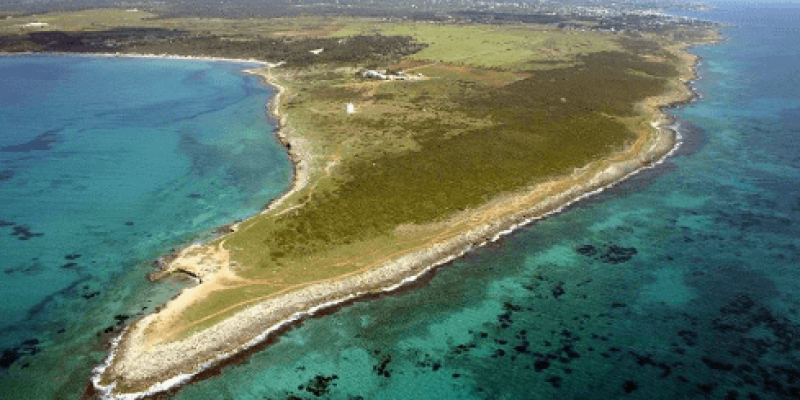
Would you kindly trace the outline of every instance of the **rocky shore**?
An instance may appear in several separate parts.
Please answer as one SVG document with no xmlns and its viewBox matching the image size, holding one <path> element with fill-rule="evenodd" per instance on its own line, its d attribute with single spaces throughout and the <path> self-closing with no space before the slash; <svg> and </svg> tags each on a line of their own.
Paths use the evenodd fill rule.
<svg viewBox="0 0 800 400">
<path fill-rule="evenodd" d="M 474 248 L 495 240 L 519 227 L 561 211 L 568 205 L 602 190 L 645 168 L 658 164 L 671 154 L 679 143 L 678 133 L 668 128 L 673 120 L 661 108 L 691 100 L 694 94 L 685 84 L 665 95 L 648 99 L 644 105 L 653 119 L 652 128 L 644 130 L 635 144 L 614 156 L 576 171 L 569 176 L 533 187 L 529 191 L 502 198 L 473 211 L 470 217 L 475 222 L 458 235 L 431 244 L 427 248 L 403 255 L 376 268 L 334 280 L 318 283 L 261 301 L 239 312 L 234 316 L 183 339 L 169 342 L 153 343 L 150 330 L 161 315 L 157 313 L 146 316 L 128 327 L 114 342 L 106 363 L 96 369 L 92 381 L 97 396 L 112 398 L 141 398 L 191 381 L 192 376 L 266 340 L 284 327 L 317 312 L 376 293 L 396 290 L 435 268 L 449 262 Z M 277 136 L 287 148 L 295 168 L 292 186 L 282 197 L 269 205 L 268 210 L 273 209 L 309 183 L 308 167 L 313 155 L 302 138 L 295 136 L 278 110 L 286 89 L 269 80 L 279 91 L 270 109 L 278 118 L 280 126 Z M 684 84 L 695 78 L 694 68 L 696 57 L 682 51 L 681 56 L 687 66 L 680 79 Z M 219 269 L 206 272 L 210 278 L 223 275 L 229 265 L 224 265 L 225 255 L 213 255 Z M 174 259 L 167 269 L 176 268 Z M 205 273 L 195 272 L 201 280 Z M 185 291 L 199 290 L 200 286 Z"/>
</svg>

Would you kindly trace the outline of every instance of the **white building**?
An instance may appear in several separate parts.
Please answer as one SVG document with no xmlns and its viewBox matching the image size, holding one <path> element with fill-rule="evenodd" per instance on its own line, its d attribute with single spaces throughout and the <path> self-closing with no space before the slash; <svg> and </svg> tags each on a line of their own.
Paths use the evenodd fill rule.
<svg viewBox="0 0 800 400">
<path fill-rule="evenodd" d="M 380 72 L 373 70 L 368 70 L 363 72 L 363 76 L 366 78 L 378 79 L 383 80 L 388 80 L 388 77 L 384 74 Z"/>
</svg>

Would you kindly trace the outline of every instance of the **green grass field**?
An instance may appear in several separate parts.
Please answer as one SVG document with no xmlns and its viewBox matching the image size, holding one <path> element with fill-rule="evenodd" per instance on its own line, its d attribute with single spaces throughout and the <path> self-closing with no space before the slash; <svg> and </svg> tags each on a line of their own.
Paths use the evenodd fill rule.
<svg viewBox="0 0 800 400">
<path fill-rule="evenodd" d="M 544 69 L 560 67 L 572 64 L 574 56 L 602 51 L 612 51 L 622 49 L 612 34 L 592 32 L 588 33 L 570 32 L 547 26 L 527 25 L 444 25 L 420 23 L 393 23 L 376 22 L 350 24 L 335 32 L 334 36 L 348 36 L 362 33 L 367 34 L 376 32 L 386 35 L 408 35 L 429 44 L 428 48 L 408 58 L 415 60 L 429 61 L 486 68 L 513 70 Z"/>
</svg>

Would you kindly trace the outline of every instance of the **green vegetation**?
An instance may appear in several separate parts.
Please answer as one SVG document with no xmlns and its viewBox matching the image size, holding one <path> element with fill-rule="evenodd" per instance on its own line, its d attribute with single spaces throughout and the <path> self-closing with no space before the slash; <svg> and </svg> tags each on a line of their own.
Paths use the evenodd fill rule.
<svg viewBox="0 0 800 400">
<path fill-rule="evenodd" d="M 645 39 L 614 42 L 614 51 L 582 52 L 555 61 L 569 67 L 553 68 L 554 63 L 531 61 L 504 66 L 503 71 L 481 69 L 483 59 L 452 65 L 419 61 L 434 45 L 410 57 L 421 62 L 404 61 L 394 65 L 425 73 L 427 80 L 379 82 L 354 78 L 349 70 L 325 68 L 302 72 L 287 83 L 292 92 L 282 109 L 290 116 L 290 123 L 313 142 L 321 170 L 325 160 L 338 156 L 341 160 L 329 175 L 315 174 L 313 188 L 299 194 L 283 208 L 244 223 L 238 233 L 226 237 L 225 246 L 242 266 L 241 276 L 260 279 L 279 276 L 283 284 L 299 287 L 312 281 L 329 279 L 379 263 L 382 254 L 397 254 L 416 248 L 444 231 L 433 228 L 413 237 L 398 232 L 398 226 L 424 226 L 476 208 L 499 196 L 524 190 L 532 185 L 565 174 L 630 146 L 638 138 L 636 131 L 648 116 L 638 115 L 636 104 L 651 96 L 663 93 L 678 74 L 677 59 L 655 42 Z M 346 116 L 341 107 L 351 101 L 360 109 L 355 115 Z M 298 204 L 303 206 L 275 215 Z"/>
<path fill-rule="evenodd" d="M 562 67 L 570 64 L 572 56 L 603 51 L 611 51 L 621 49 L 614 35 L 596 33 L 584 34 L 561 30 L 548 26 L 526 25 L 444 25 L 419 23 L 407 24 L 374 22 L 370 24 L 350 24 L 333 34 L 337 36 L 348 36 L 359 34 L 380 33 L 386 35 L 410 36 L 421 42 L 428 43 L 428 48 L 409 57 L 414 60 L 432 61 L 460 65 L 468 65 L 476 67 L 520 70 Z"/>
<path fill-rule="evenodd" d="M 287 88 L 280 108 L 296 135 L 305 139 L 315 157 L 311 160 L 308 185 L 288 198 L 279 208 L 244 222 L 236 232 L 218 240 L 237 264 L 236 274 L 246 282 L 219 287 L 181 313 L 184 326 L 174 328 L 173 338 L 211 325 L 259 299 L 316 282 L 364 270 L 463 231 L 469 224 L 459 219 L 495 199 L 528 191 L 533 186 L 574 172 L 642 142 L 651 117 L 640 104 L 647 98 L 673 89 L 683 63 L 663 38 L 590 32 L 580 33 L 533 25 L 453 25 L 393 23 L 365 20 L 279 19 L 267 21 L 243 20 L 157 19 L 141 16 L 120 26 L 138 26 L 165 32 L 205 32 L 205 36 L 157 39 L 125 50 L 247 58 L 258 56 L 273 62 L 287 56 L 295 65 L 270 71 L 272 78 Z M 402 69 L 425 78 L 405 81 L 381 81 L 359 78 L 355 72 L 368 67 Z M 71 20 L 73 31 L 110 32 L 111 26 L 95 25 L 84 15 L 49 20 L 57 30 Z M 351 116 L 344 113 L 344 104 L 354 102 L 358 111 Z M 308 50 L 325 47 L 325 52 L 314 56 Z"/>
<path fill-rule="evenodd" d="M 379 264 L 385 254 L 402 254 L 443 233 L 443 229 L 431 229 L 413 237 L 398 232 L 400 225 L 424 226 L 476 208 L 501 195 L 516 192 L 606 157 L 631 145 L 637 138 L 636 130 L 643 119 L 635 105 L 649 96 L 661 94 L 678 74 L 678 60 L 651 39 L 621 41 L 606 35 L 570 35 L 558 32 L 559 39 L 601 43 L 604 51 L 573 47 L 571 54 L 541 59 L 536 57 L 536 48 L 515 51 L 513 57 L 464 57 L 455 49 L 458 39 L 430 43 L 406 25 L 380 31 L 384 34 L 409 34 L 431 46 L 391 66 L 425 74 L 425 80 L 380 82 L 353 77 L 352 69 L 341 69 L 342 64 L 273 74 L 291 89 L 282 109 L 300 134 L 312 140 L 314 152 L 320 156 L 310 186 L 277 211 L 246 221 L 238 232 L 225 238 L 225 246 L 244 268 L 238 274 L 251 279 L 280 278 L 280 284 L 298 288 L 311 282 L 331 278 Z M 496 34 L 483 32 L 489 27 L 440 27 L 421 25 L 419 29 L 431 35 L 439 29 L 442 36 L 458 35 L 503 37 L 512 42 L 536 43 L 548 34 L 535 29 L 495 28 Z M 202 302 L 186 322 L 239 302 L 238 287 L 215 294 L 215 306 Z M 235 311 L 230 309 L 190 328 L 194 330 L 210 325 Z M 356 103 L 359 112 L 349 117 L 343 111 L 344 103 Z M 339 159 L 328 175 L 321 172 L 332 159 Z M 344 28 L 335 34 L 375 33 Z M 483 45 L 493 49 L 499 44 L 490 40 Z M 449 50 L 437 53 L 437 45 Z"/>
<path fill-rule="evenodd" d="M 143 11 L 112 9 L 97 9 L 74 12 L 59 12 L 40 15 L 22 15 L 0 20 L 0 33 L 7 34 L 30 30 L 34 31 L 53 30 L 68 32 L 87 31 L 98 31 L 123 28 L 152 28 L 186 31 L 203 37 L 238 37 L 249 38 L 268 37 L 278 34 L 287 36 L 294 35 L 317 36 L 326 34 L 341 27 L 342 22 L 333 19 L 314 16 L 304 16 L 288 18 L 276 18 L 266 21 L 260 18 L 238 19 L 180 17 L 182 18 L 167 18 Z M 21 28 L 25 23 L 40 22 L 49 23 L 47 27 L 39 29 Z"/>
<path fill-rule="evenodd" d="M 327 250 L 331 245 L 336 246 L 391 233 L 396 226 L 409 223 L 420 224 L 442 220 L 456 212 L 478 207 L 499 194 L 516 191 L 551 177 L 567 173 L 620 149 L 636 138 L 626 125 L 614 117 L 634 117 L 634 104 L 665 89 L 666 78 L 676 75 L 675 66 L 646 62 L 624 52 L 601 52 L 577 58 L 574 67 L 530 72 L 530 77 L 496 88 L 469 81 L 443 77 L 424 81 L 387 83 L 379 86 L 371 98 L 381 98 L 376 103 L 409 110 L 403 113 L 344 117 L 337 115 L 316 115 L 313 125 L 333 134 L 336 142 L 347 140 L 347 132 L 390 132 L 394 138 L 405 138 L 415 144 L 414 150 L 398 152 L 374 147 L 347 161 L 328 190 L 317 190 L 308 197 L 306 205 L 277 220 L 265 217 L 261 223 L 251 222 L 245 234 L 231 236 L 226 243 L 245 264 L 267 268 L 283 259 Z M 326 84 L 325 89 L 309 93 L 286 106 L 288 110 L 314 108 L 320 98 L 340 104 L 368 100 L 361 94 L 345 90 L 332 91 Z M 342 127 L 341 131 L 324 127 Z"/>
</svg>

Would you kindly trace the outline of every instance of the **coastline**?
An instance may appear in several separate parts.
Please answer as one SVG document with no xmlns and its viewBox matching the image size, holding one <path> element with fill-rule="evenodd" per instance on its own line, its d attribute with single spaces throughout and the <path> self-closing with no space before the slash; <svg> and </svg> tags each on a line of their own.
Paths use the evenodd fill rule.
<svg viewBox="0 0 800 400">
<path fill-rule="evenodd" d="M 573 185 L 533 207 L 463 233 L 455 238 L 420 251 L 405 255 L 374 270 L 330 283 L 319 284 L 292 292 L 293 299 L 273 298 L 261 302 L 238 313 L 227 321 L 237 320 L 235 332 L 225 331 L 224 322 L 199 333 L 214 338 L 209 341 L 195 341 L 190 344 L 211 347 L 205 351 L 196 351 L 194 359 L 172 362 L 166 370 L 176 376 L 157 382 L 141 392 L 115 395 L 116 384 L 103 385 L 102 376 L 114 363 L 119 352 L 124 353 L 133 340 L 130 335 L 142 337 L 131 332 L 142 320 L 137 321 L 124 330 L 111 344 L 111 350 L 104 364 L 95 369 L 91 383 L 99 396 L 129 399 L 146 397 L 188 383 L 195 375 L 263 342 L 301 320 L 365 297 L 397 291 L 475 248 L 495 241 L 521 227 L 556 214 L 577 202 L 594 195 L 642 171 L 659 165 L 676 152 L 681 143 L 680 133 L 674 130 L 673 119 L 664 110 L 692 101 L 697 95 L 688 85 L 696 76 L 697 57 L 681 51 L 692 60 L 689 74 L 680 78 L 683 94 L 648 98 L 646 108 L 657 119 L 651 123 L 654 132 L 649 135 L 648 146 L 635 153 L 635 157 L 614 160 L 597 171 L 581 171 L 575 179 L 584 178 L 582 185 Z M 293 137 L 285 116 L 278 113 L 281 99 L 287 89 L 260 73 L 268 84 L 279 89 L 269 107 L 278 122 L 276 136 L 287 149 L 295 171 L 289 190 L 267 206 L 265 212 L 277 208 L 288 198 L 308 184 L 308 164 L 313 156 L 301 138 Z M 174 354 L 187 354 L 179 347 L 162 346 L 158 351 Z M 221 343 L 233 343 L 233 350 L 222 349 Z M 214 61 L 251 62 L 247 60 L 215 59 Z M 139 362 L 155 365 L 153 358 Z M 195 57 L 174 57 L 182 59 L 204 59 Z M 146 55 L 142 58 L 155 58 L 158 56 Z"/>
<path fill-rule="evenodd" d="M 22 52 L 14 53 L 0 52 L 0 57 L 19 57 L 42 56 L 82 57 L 124 58 L 151 59 L 183 60 L 190 61 L 196 61 L 219 62 L 255 64 L 270 68 L 278 67 L 284 64 L 283 62 L 276 63 L 253 59 L 236 59 L 215 57 L 195 56 L 185 56 L 164 54 L 112 53 L 85 53 L 63 52 Z"/>
</svg>

